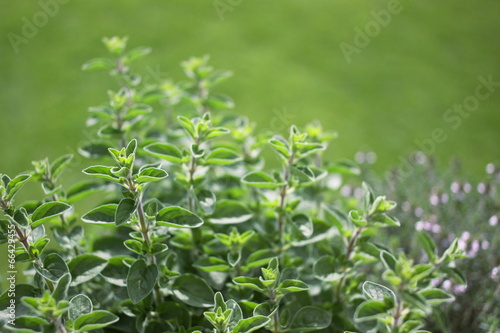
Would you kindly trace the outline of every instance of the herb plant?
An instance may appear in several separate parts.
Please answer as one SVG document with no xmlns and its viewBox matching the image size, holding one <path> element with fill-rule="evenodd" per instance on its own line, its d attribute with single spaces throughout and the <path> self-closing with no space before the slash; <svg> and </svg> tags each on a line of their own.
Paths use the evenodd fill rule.
<svg viewBox="0 0 500 333">
<path fill-rule="evenodd" d="M 456 239 L 445 249 L 439 249 L 425 231 L 419 233 L 419 243 L 428 260 L 416 261 L 379 240 L 380 229 L 397 227 L 401 224 L 392 212 L 397 204 L 363 184 L 363 197 L 342 197 L 334 183 L 339 176 L 356 176 L 360 171 L 353 163 L 325 161 L 323 155 L 334 134 L 324 131 L 318 122 L 302 129 L 292 125 L 288 133 L 257 133 L 249 119 L 228 112 L 234 104 L 230 97 L 216 93 L 217 84 L 231 76 L 231 72 L 215 70 L 210 66 L 208 57 L 192 58 L 181 64 L 188 79 L 181 82 L 168 81 L 152 86 L 142 84 L 141 76 L 132 71 L 132 64 L 150 52 L 149 48 L 127 49 L 127 38 L 112 37 L 103 41 L 111 55 L 86 62 L 82 69 L 108 71 L 119 82 L 116 91 L 109 91 L 109 102 L 91 108 L 87 125 L 95 134 L 95 140 L 79 148 L 80 154 L 91 159 L 93 165 L 82 170 L 87 180 L 67 188 L 60 181 L 61 174 L 71 162 L 72 155 L 32 163 L 35 170 L 13 177 L 1 175 L 0 204 L 4 217 L 0 222 L 2 242 L 8 242 L 13 263 L 29 262 L 29 283 L 16 285 L 14 296 L 6 289 L 0 297 L 4 330 L 19 332 L 203 332 L 230 333 L 257 332 L 425 332 L 427 321 L 441 304 L 454 300 L 450 293 L 431 283 L 436 279 L 453 279 L 454 283 L 466 283 L 454 263 L 464 255 Z M 16 195 L 27 181 L 39 181 L 45 196 L 26 203 L 17 203 Z M 74 204 L 88 195 L 99 205 L 79 215 Z M 270 146 L 279 162 L 274 170 L 266 166 L 262 150 Z M 15 318 L 10 317 L 10 303 L 16 303 Z M 47 246 L 52 239 L 55 246 Z"/>
</svg>

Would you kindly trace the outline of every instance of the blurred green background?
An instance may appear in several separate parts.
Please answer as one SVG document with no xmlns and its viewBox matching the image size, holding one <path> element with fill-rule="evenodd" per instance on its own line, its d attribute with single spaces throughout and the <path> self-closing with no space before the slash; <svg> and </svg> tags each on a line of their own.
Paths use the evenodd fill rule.
<svg viewBox="0 0 500 333">
<path fill-rule="evenodd" d="M 362 30 L 374 20 L 371 11 L 387 10 L 388 1 L 307 1 L 289 0 L 275 1 L 245 0 L 175 1 L 156 0 L 87 1 L 65 0 L 44 23 L 41 4 L 60 3 L 55 0 L 3 1 L 0 16 L 0 132 L 0 171 L 13 175 L 30 168 L 31 160 L 57 156 L 73 151 L 79 142 L 85 141 L 84 126 L 88 107 L 106 101 L 106 91 L 116 85 L 102 72 L 83 73 L 80 69 L 85 60 L 107 54 L 100 40 L 104 36 L 129 35 L 130 46 L 153 46 L 153 54 L 136 64 L 135 69 L 145 75 L 184 79 L 178 63 L 189 57 L 210 54 L 214 67 L 234 70 L 235 76 L 221 86 L 220 90 L 232 96 L 236 103 L 236 112 L 247 115 L 262 127 L 280 129 L 293 123 L 302 124 L 318 118 L 325 128 L 338 131 L 340 136 L 333 145 L 331 156 L 351 158 L 357 150 L 374 151 L 379 155 L 375 168 L 381 170 L 400 163 L 400 159 L 418 148 L 415 141 L 429 139 L 434 128 L 443 128 L 447 136 L 446 142 L 436 145 L 436 153 L 443 162 L 454 156 L 462 158 L 467 173 L 472 176 L 482 175 L 486 162 L 500 162 L 498 151 L 500 116 L 500 86 L 455 130 L 442 119 L 445 111 L 474 93 L 480 75 L 500 82 L 499 1 L 433 0 L 400 2 L 401 13 L 391 15 L 389 24 L 373 34 L 368 45 L 352 56 L 349 64 L 340 47 L 343 42 L 353 45 L 357 26 Z M 12 46 L 13 33 L 23 38 L 23 27 L 34 20 L 39 25 L 32 34 L 17 45 L 18 53 Z"/>
</svg>

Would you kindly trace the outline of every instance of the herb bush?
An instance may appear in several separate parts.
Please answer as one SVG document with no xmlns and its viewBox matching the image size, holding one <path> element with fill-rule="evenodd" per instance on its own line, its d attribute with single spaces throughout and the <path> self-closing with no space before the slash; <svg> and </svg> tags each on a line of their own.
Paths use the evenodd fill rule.
<svg viewBox="0 0 500 333">
<path fill-rule="evenodd" d="M 427 258 L 417 261 L 383 240 L 382 228 L 399 226 L 400 222 L 392 213 L 397 204 L 363 184 L 361 197 L 340 195 L 337 184 L 339 176 L 354 176 L 360 171 L 348 161 L 325 162 L 322 155 L 333 135 L 314 123 L 301 130 L 292 125 L 287 136 L 256 132 L 252 122 L 225 112 L 234 106 L 231 98 L 212 92 L 217 83 L 231 76 L 230 72 L 213 70 L 205 56 L 181 63 L 188 80 L 181 82 L 166 81 L 154 86 L 142 86 L 140 76 L 131 71 L 130 64 L 151 52 L 149 48 L 126 49 L 126 38 L 114 37 L 103 41 L 112 56 L 90 60 L 82 69 L 109 71 L 119 82 L 118 90 L 109 92 L 109 103 L 90 109 L 89 127 L 95 132 L 95 141 L 80 147 L 81 155 L 100 161 L 83 170 L 88 180 L 65 189 L 60 180 L 62 172 L 71 163 L 72 155 L 32 163 L 35 170 L 12 177 L 1 175 L 0 192 L 2 242 L 8 242 L 9 263 L 29 262 L 29 283 L 15 285 L 15 296 L 6 289 L 0 297 L 3 331 L 26 332 L 264 332 L 425 332 L 439 316 L 440 305 L 454 299 L 435 279 L 450 280 L 455 284 L 466 284 L 454 261 L 465 256 L 456 238 L 444 248 L 438 247 L 424 230 L 418 232 L 418 254 Z M 38 181 L 46 196 L 23 204 L 15 201 L 16 195 L 27 181 Z M 73 205 L 89 194 L 101 203 L 79 216 Z M 280 164 L 274 171 L 266 168 L 262 149 L 271 147 Z M 52 239 L 56 247 L 46 247 Z M 15 318 L 10 309 L 15 303 Z"/>
</svg>

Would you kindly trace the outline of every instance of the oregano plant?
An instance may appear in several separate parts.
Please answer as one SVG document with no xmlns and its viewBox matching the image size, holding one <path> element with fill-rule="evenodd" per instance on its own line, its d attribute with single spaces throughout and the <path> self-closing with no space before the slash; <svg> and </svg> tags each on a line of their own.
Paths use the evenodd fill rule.
<svg viewBox="0 0 500 333">
<path fill-rule="evenodd" d="M 114 37 L 102 39 L 110 55 L 83 64 L 83 70 L 107 72 L 117 79 L 117 86 L 108 92 L 108 102 L 89 108 L 88 129 L 94 133 L 92 141 L 78 148 L 91 165 L 83 169 L 82 182 L 66 187 L 60 176 L 72 161 L 73 155 L 33 162 L 33 170 L 12 177 L 2 174 L 0 180 L 1 242 L 8 243 L 10 264 L 27 263 L 26 282 L 15 286 L 15 293 L 4 290 L 0 297 L 2 330 L 16 332 L 204 332 L 227 333 L 264 332 L 360 332 L 423 333 L 440 304 L 453 301 L 453 296 L 432 284 L 433 279 L 446 277 L 462 284 L 467 283 L 454 263 L 464 255 L 455 240 L 442 254 L 430 236 L 421 230 L 416 236 L 427 261 L 415 263 L 401 250 L 380 242 L 377 236 L 383 228 L 396 228 L 402 224 L 392 212 L 396 203 L 376 193 L 365 183 L 362 198 L 340 196 L 336 183 L 344 177 L 358 177 L 359 169 L 350 161 L 330 161 L 323 156 L 336 133 L 325 131 L 316 121 L 304 127 L 291 126 L 288 133 L 261 133 L 249 119 L 232 113 L 233 100 L 217 92 L 217 84 L 230 77 L 232 73 L 210 67 L 208 57 L 192 58 L 181 64 L 187 78 L 182 81 L 169 80 L 151 85 L 143 84 L 141 75 L 133 71 L 133 64 L 152 50 L 146 47 L 127 49 L 127 38 Z M 27 181 L 39 182 L 43 195 L 21 203 L 16 196 Z M 85 197 L 96 205 L 80 213 L 74 205 Z M 278 162 L 270 168 L 262 151 L 270 147 Z M 10 304 L 15 304 L 15 316 L 11 316 Z"/>
</svg>

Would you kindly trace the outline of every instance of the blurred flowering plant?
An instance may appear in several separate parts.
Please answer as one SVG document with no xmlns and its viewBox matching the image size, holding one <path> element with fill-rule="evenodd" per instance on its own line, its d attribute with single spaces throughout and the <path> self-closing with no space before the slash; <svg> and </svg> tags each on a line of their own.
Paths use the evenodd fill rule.
<svg viewBox="0 0 500 333">
<path fill-rule="evenodd" d="M 361 167 L 364 175 L 377 189 L 386 193 L 402 204 L 396 210 L 395 215 L 402 220 L 408 221 L 395 232 L 387 232 L 387 239 L 394 247 L 404 249 L 416 262 L 424 262 L 428 259 L 415 235 L 415 231 L 428 233 L 438 248 L 443 251 L 458 237 L 457 246 L 466 253 L 467 259 L 461 261 L 456 265 L 467 281 L 466 285 L 458 284 L 451 279 L 439 277 L 433 280 L 433 285 L 441 287 L 454 295 L 457 299 L 444 308 L 439 318 L 435 318 L 436 326 L 445 332 L 498 332 L 500 328 L 500 233 L 499 219 L 500 213 L 500 168 L 491 163 L 487 165 L 483 179 L 476 182 L 469 180 L 462 175 L 460 163 L 456 161 L 444 171 L 439 170 L 434 159 L 419 152 L 412 156 L 412 172 L 404 175 L 395 170 L 387 174 L 385 178 L 380 178 L 372 172 L 368 163 L 363 163 Z M 344 192 L 353 187 L 345 184 Z"/>
</svg>

